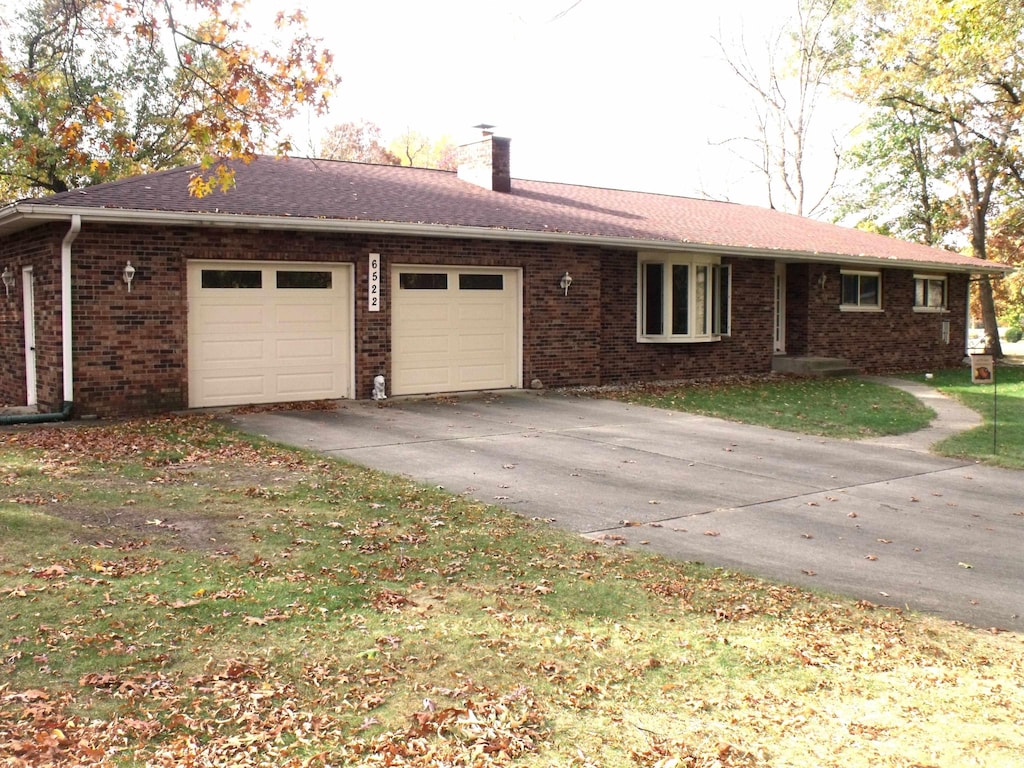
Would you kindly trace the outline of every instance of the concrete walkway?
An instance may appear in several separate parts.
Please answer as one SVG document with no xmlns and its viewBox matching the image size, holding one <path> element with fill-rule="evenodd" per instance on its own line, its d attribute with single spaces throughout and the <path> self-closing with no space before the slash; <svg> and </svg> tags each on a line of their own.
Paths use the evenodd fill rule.
<svg viewBox="0 0 1024 768">
<path fill-rule="evenodd" d="M 898 378 L 884 377 L 862 377 L 866 380 L 890 386 L 910 393 L 935 412 L 935 417 L 926 429 L 906 434 L 865 439 L 863 443 L 928 453 L 934 444 L 955 434 L 975 428 L 983 424 L 983 420 L 979 414 L 931 386 Z"/>
<path fill-rule="evenodd" d="M 342 402 L 335 411 L 274 411 L 224 416 L 234 426 L 275 440 L 392 473 L 539 519 L 603 543 L 645 548 L 679 560 L 697 561 L 896 607 L 907 607 L 975 625 L 1024 632 L 1024 473 L 927 454 L 927 445 L 971 421 L 952 402 L 902 381 L 926 398 L 939 415 L 929 430 L 885 442 L 837 440 L 801 435 L 704 417 L 557 392 L 514 391 L 457 397 Z"/>
</svg>

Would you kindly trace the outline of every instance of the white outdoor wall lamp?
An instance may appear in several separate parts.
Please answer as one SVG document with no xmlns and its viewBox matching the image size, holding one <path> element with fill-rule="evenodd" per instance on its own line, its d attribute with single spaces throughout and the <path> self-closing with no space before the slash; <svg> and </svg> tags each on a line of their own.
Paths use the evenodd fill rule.
<svg viewBox="0 0 1024 768">
<path fill-rule="evenodd" d="M 123 270 L 122 277 L 124 282 L 126 283 L 129 294 L 131 291 L 132 282 L 136 274 L 136 270 L 132 265 L 130 261 L 127 261 L 126 265 Z"/>
<path fill-rule="evenodd" d="M 565 296 L 567 296 L 568 290 L 573 281 L 573 279 L 567 270 L 562 277 L 559 283 L 559 287 L 563 290 Z"/>
<path fill-rule="evenodd" d="M 9 297 L 11 290 L 15 284 L 15 277 L 9 266 L 4 268 L 2 275 L 2 281 L 6 292 L 6 296 Z"/>
</svg>

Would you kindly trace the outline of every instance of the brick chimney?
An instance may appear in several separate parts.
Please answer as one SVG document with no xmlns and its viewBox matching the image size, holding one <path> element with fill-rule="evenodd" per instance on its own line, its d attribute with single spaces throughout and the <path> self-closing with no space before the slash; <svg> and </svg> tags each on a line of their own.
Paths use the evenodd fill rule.
<svg viewBox="0 0 1024 768">
<path fill-rule="evenodd" d="M 510 139 L 494 136 L 490 130 L 493 126 L 484 124 L 476 127 L 483 131 L 483 140 L 459 146 L 459 163 L 457 172 L 458 178 L 488 190 L 507 193 L 511 192 L 510 151 Z"/>
</svg>

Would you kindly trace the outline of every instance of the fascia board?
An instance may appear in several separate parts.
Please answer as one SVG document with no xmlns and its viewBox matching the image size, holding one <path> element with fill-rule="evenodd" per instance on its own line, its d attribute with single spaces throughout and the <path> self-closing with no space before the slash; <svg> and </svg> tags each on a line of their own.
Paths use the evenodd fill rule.
<svg viewBox="0 0 1024 768">
<path fill-rule="evenodd" d="M 884 258 L 862 255 L 810 252 L 622 237 L 598 236 L 566 232 L 500 229 L 460 225 L 428 224 L 380 221 L 276 217 L 219 213 L 151 211 L 125 209 L 36 205 L 29 203 L 16 203 L 0 210 L 0 231 L 16 231 L 34 223 L 69 220 L 72 215 L 79 215 L 83 222 L 119 224 L 158 224 L 168 226 L 195 226 L 333 233 L 391 235 L 554 243 L 594 246 L 609 249 L 669 251 L 682 251 L 724 256 L 735 256 L 791 262 L 826 263 L 875 268 L 930 269 L 961 273 L 998 275 L 1011 273 L 1016 267 L 990 262 L 980 269 L 978 264 L 952 264 L 946 262 Z"/>
</svg>

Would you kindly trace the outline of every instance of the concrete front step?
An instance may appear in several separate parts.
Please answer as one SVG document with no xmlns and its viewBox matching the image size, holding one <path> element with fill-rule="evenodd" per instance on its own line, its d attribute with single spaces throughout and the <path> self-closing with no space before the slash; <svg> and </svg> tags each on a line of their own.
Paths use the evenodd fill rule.
<svg viewBox="0 0 1024 768">
<path fill-rule="evenodd" d="M 808 356 L 796 357 L 777 355 L 773 359 L 773 372 L 807 376 L 836 377 L 856 376 L 860 374 L 859 370 L 851 365 L 848 360 L 837 358 L 814 357 Z"/>
</svg>

